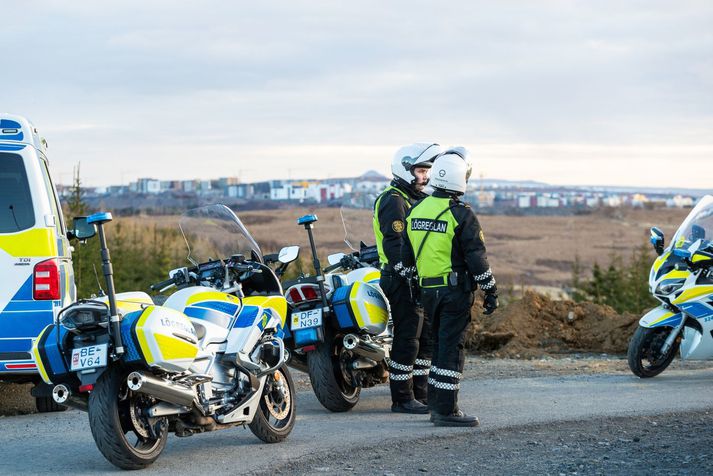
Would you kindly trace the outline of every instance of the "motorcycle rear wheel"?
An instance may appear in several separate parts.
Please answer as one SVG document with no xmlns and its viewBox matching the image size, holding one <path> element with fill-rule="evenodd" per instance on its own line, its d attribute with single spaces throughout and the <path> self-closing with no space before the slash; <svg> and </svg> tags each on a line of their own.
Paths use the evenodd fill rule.
<svg viewBox="0 0 713 476">
<path fill-rule="evenodd" d="M 143 414 L 150 406 L 156 403 L 152 398 L 141 394 L 135 394 L 128 389 L 126 381 L 129 372 L 118 366 L 114 366 L 102 374 L 90 395 L 88 409 L 90 428 L 97 447 L 109 462 L 122 469 L 132 470 L 145 468 L 153 463 L 159 456 L 165 447 L 168 435 L 168 423 L 166 418 L 148 418 Z"/>
<path fill-rule="evenodd" d="M 660 354 L 660 350 L 673 328 L 667 327 L 647 328 L 639 326 L 635 332 L 629 344 L 627 356 L 630 369 L 636 375 L 641 378 L 651 378 L 663 372 L 670 364 L 674 358 L 680 344 L 680 339 L 676 339 L 671 347 L 665 355 Z"/>
<path fill-rule="evenodd" d="M 291 432 L 294 426 L 296 415 L 296 394 L 293 380 L 286 366 L 283 366 L 272 375 L 268 375 L 257 411 L 249 427 L 253 434 L 265 443 L 276 443 L 285 439 Z M 283 386 L 279 387 L 281 382 Z"/>
<path fill-rule="evenodd" d="M 325 336 L 325 342 L 317 345 L 315 350 L 309 353 L 307 360 L 311 385 L 317 398 L 324 407 L 333 412 L 346 412 L 355 406 L 359 400 L 361 387 L 354 387 L 345 377 L 342 367 L 343 353 L 347 352 L 343 347 L 340 340 Z"/>
</svg>

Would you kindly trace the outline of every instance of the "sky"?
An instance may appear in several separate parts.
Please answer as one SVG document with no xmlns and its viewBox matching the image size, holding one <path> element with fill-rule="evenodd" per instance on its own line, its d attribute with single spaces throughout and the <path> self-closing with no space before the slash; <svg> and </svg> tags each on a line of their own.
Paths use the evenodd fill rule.
<svg viewBox="0 0 713 476">
<path fill-rule="evenodd" d="M 388 174 L 391 157 L 400 145 L 424 141 L 466 146 L 473 157 L 476 175 L 491 179 L 534 180 L 556 184 L 713 188 L 713 1 L 643 0 L 438 1 L 201 1 L 22 1 L 2 8 L 0 83 L 0 111 L 28 116 L 48 140 L 50 164 L 57 183 L 69 183 L 77 162 L 85 185 L 125 184 L 139 177 L 181 179 L 237 176 L 246 181 L 286 178 L 353 177 L 371 169 Z"/>
</svg>

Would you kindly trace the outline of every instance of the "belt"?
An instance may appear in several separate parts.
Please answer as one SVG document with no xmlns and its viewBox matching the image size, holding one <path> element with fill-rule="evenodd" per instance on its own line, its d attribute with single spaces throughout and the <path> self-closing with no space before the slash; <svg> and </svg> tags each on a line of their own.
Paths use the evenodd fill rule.
<svg viewBox="0 0 713 476">
<path fill-rule="evenodd" d="M 462 271 L 452 271 L 446 275 L 435 277 L 423 277 L 419 279 L 420 286 L 425 288 L 429 287 L 452 286 L 452 287 L 463 284 L 466 278 L 466 272 Z"/>
<path fill-rule="evenodd" d="M 397 275 L 397 274 L 394 270 L 393 266 L 389 264 L 382 264 L 380 268 L 382 276 L 383 275 L 391 276 L 393 275 Z"/>
<path fill-rule="evenodd" d="M 448 286 L 448 275 L 438 277 L 424 277 L 419 279 L 419 283 L 421 287 L 429 287 Z"/>
</svg>

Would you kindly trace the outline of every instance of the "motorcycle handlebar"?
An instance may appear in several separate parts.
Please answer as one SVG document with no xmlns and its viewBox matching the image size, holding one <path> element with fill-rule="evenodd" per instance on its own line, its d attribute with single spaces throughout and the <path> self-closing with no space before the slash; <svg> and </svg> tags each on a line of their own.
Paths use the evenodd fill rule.
<svg viewBox="0 0 713 476">
<path fill-rule="evenodd" d="M 170 278 L 170 279 L 154 284 L 153 283 L 150 287 L 151 290 L 159 290 L 164 288 L 173 284 L 175 284 L 175 278 Z"/>
<path fill-rule="evenodd" d="M 325 273 L 328 273 L 333 271 L 341 267 L 342 267 L 341 261 L 333 265 L 331 265 L 323 269 L 324 274 Z"/>
<path fill-rule="evenodd" d="M 357 269 L 360 264 L 359 260 L 356 256 L 352 255 L 346 255 L 341 258 L 339 262 L 325 268 L 324 268 L 323 272 L 328 273 L 335 270 L 339 268 L 352 269 Z"/>
<path fill-rule="evenodd" d="M 690 261 L 689 259 L 685 259 L 683 263 L 676 264 L 675 269 L 679 271 L 687 271 L 685 270 L 695 271 L 708 268 L 713 267 L 713 259 L 709 259 L 695 262 Z"/>
<path fill-rule="evenodd" d="M 692 270 L 705 269 L 710 267 L 713 266 L 713 259 L 706 259 L 708 260 L 704 260 L 693 263 L 694 262 L 690 263 L 690 266 Z"/>
</svg>

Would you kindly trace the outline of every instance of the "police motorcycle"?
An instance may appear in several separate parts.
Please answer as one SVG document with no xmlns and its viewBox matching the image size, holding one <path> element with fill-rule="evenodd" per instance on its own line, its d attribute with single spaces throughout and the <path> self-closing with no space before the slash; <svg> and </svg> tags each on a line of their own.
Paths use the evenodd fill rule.
<svg viewBox="0 0 713 476">
<path fill-rule="evenodd" d="M 80 301 L 64 309 L 59 316 L 59 322 L 46 328 L 39 337 L 33 349 L 43 380 L 54 385 L 53 398 L 57 403 L 88 411 L 91 431 L 97 446 L 109 462 L 122 469 L 141 469 L 153 463 L 164 449 L 169 432 L 182 436 L 245 425 L 262 441 L 270 443 L 281 441 L 289 435 L 295 422 L 295 393 L 293 381 L 285 364 L 288 358 L 282 338 L 287 306 L 279 281 L 264 262 L 259 247 L 234 213 L 222 204 L 191 210 L 183 216 L 179 225 L 189 251 L 188 258 L 192 266 L 171 271 L 169 279 L 151 287 L 164 291 L 175 286 L 179 289 L 167 298 L 162 306 L 155 305 L 146 293 L 116 293 L 105 235 L 105 224 L 111 220 L 111 214 L 101 213 L 75 220 L 74 235 L 84 241 L 98 232 L 107 287 L 106 298 Z M 286 262 L 296 259 L 297 251 L 293 248 L 283 250 L 282 259 Z"/>
<path fill-rule="evenodd" d="M 629 345 L 628 352 L 628 361 L 631 372 L 642 378 L 653 377 L 666 370 L 678 350 L 683 360 L 713 360 L 713 196 L 709 195 L 701 199 L 683 222 L 675 234 L 669 246 L 665 248 L 663 231 L 655 227 L 651 229 L 651 241 L 658 255 L 651 269 L 649 280 L 650 292 L 662 304 L 642 317 Z"/>
<path fill-rule="evenodd" d="M 361 390 L 388 381 L 388 358 L 392 341 L 389 304 L 379 285 L 378 255 L 375 247 L 367 247 L 362 240 L 357 241 L 352 233 L 354 221 L 345 218 L 349 212 L 342 208 L 342 221 L 345 228 L 345 242 L 352 251 L 328 256 L 329 266 L 322 269 L 318 256 L 312 230 L 318 219 L 316 215 L 307 215 L 298 219 L 298 223 L 307 231 L 311 248 L 315 276 L 301 277 L 294 281 L 284 283 L 286 298 L 291 308 L 288 345 L 291 352 L 290 365 L 308 373 L 315 395 L 325 408 L 334 412 L 344 412 L 354 407 L 359 399 Z M 371 230 L 371 215 L 368 221 L 363 229 Z"/>
</svg>

